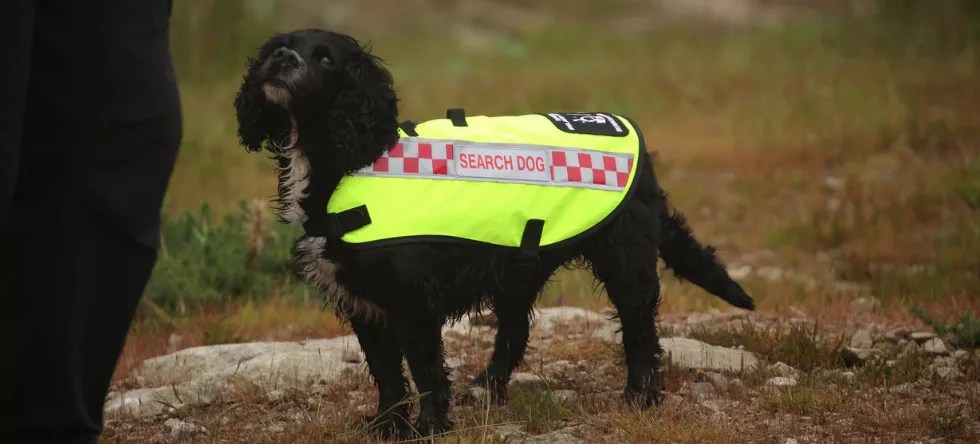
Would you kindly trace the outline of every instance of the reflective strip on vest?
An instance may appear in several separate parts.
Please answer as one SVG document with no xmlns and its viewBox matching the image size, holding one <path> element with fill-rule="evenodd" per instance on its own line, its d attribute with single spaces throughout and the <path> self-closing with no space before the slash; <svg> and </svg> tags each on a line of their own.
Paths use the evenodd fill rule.
<svg viewBox="0 0 980 444">
<path fill-rule="evenodd" d="M 627 185 L 634 160 L 633 154 L 613 153 L 582 149 L 495 143 L 463 142 L 458 141 L 404 137 L 373 164 L 358 171 L 355 175 L 481 181 L 579 187 L 618 191 Z"/>
</svg>

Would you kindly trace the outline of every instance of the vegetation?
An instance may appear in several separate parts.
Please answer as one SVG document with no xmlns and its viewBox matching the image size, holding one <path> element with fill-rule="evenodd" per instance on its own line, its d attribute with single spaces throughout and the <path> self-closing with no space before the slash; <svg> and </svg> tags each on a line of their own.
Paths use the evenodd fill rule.
<svg viewBox="0 0 980 444">
<path fill-rule="evenodd" d="M 269 218 L 264 201 L 276 189 L 270 162 L 237 146 L 232 102 L 245 60 L 271 32 L 305 26 L 331 27 L 367 40 L 395 75 L 403 118 L 421 120 L 442 116 L 446 108 L 460 106 L 479 114 L 605 109 L 630 115 L 642 127 L 662 184 L 702 239 L 719 247 L 719 254 L 731 267 L 751 270 L 739 279 L 757 300 L 760 311 L 786 318 L 802 313 L 821 324 L 766 330 L 752 327 L 694 332 L 693 336 L 718 345 L 740 346 L 802 370 L 800 385 L 753 396 L 771 374 L 727 375 L 744 380 L 724 391 L 724 419 L 677 388 L 659 410 L 637 413 L 605 398 L 558 404 L 541 392 L 516 395 L 506 407 L 475 406 L 457 411 L 458 431 L 444 442 L 496 442 L 492 428 L 510 422 L 541 432 L 563 428 L 567 420 L 587 425 L 579 434 L 591 442 L 779 442 L 823 429 L 815 441 L 860 442 L 873 435 L 883 442 L 976 439 L 980 396 L 975 386 L 954 388 L 930 380 L 930 358 L 918 353 L 853 369 L 840 369 L 841 326 L 859 316 L 850 303 L 860 296 L 881 302 L 865 321 L 909 325 L 924 323 L 959 347 L 976 347 L 980 338 L 980 55 L 980 8 L 971 0 L 877 1 L 874 13 L 855 13 L 846 0 L 817 1 L 818 13 L 777 20 L 724 23 L 670 19 L 651 2 L 570 0 L 517 2 L 363 1 L 353 7 L 297 0 L 279 2 L 216 0 L 174 3 L 173 42 L 185 116 L 184 142 L 169 192 L 161 254 L 119 370 L 124 375 L 144 358 L 165 353 L 178 336 L 180 347 L 234 341 L 320 337 L 345 331 L 289 271 L 288 248 L 298 232 Z M 371 440 L 348 426 L 360 414 L 341 389 L 310 405 L 307 394 L 181 413 L 208 425 L 214 439 L 237 436 L 252 442 L 362 442 Z M 542 305 L 608 306 L 588 275 L 563 270 L 542 297 Z M 726 307 L 699 289 L 664 275 L 662 314 L 666 316 Z M 618 349 L 558 343 L 551 352 L 595 355 L 616 365 L 593 379 L 621 380 Z M 281 421 L 298 411 L 311 418 L 281 434 L 233 426 Z M 689 387 L 699 376 L 669 369 L 669 387 Z M 967 380 L 980 378 L 980 357 L 960 367 Z M 897 384 L 927 391 L 921 398 L 890 390 Z M 558 381 L 557 390 L 575 382 Z"/>
</svg>

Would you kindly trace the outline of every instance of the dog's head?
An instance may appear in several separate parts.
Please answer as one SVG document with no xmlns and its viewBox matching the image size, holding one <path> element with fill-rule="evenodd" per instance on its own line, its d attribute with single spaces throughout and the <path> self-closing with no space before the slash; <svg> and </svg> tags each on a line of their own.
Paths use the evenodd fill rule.
<svg viewBox="0 0 980 444">
<path fill-rule="evenodd" d="M 235 100 L 240 143 L 251 151 L 260 151 L 264 145 L 275 152 L 299 145 L 310 157 L 318 157 L 338 171 L 348 172 L 370 163 L 397 140 L 397 108 L 392 76 L 382 65 L 381 61 L 351 36 L 328 31 L 308 29 L 274 35 L 259 50 L 257 56 L 249 59 L 243 82 Z"/>
</svg>

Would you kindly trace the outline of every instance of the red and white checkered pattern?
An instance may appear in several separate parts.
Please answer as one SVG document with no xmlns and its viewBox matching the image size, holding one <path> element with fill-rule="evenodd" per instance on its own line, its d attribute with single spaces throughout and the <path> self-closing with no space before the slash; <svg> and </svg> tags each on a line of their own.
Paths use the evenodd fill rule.
<svg viewBox="0 0 980 444">
<path fill-rule="evenodd" d="M 467 180 L 490 180 L 500 182 L 533 183 L 516 177 L 498 177 L 490 179 L 457 174 L 456 155 L 460 150 L 455 148 L 452 141 L 429 139 L 402 139 L 372 164 L 360 170 L 359 174 L 373 176 L 388 176 Z M 575 148 L 547 148 L 550 177 L 548 182 L 532 181 L 540 185 L 568 186 L 612 190 L 622 190 L 628 183 L 634 160 L 632 155 L 620 153 L 608 153 Z M 512 144 L 474 143 L 467 142 L 467 146 L 495 150 L 513 150 L 522 146 Z"/>
<path fill-rule="evenodd" d="M 627 186 L 633 162 L 632 156 L 625 156 L 594 152 L 552 150 L 551 154 L 552 182 L 566 182 L 599 185 L 620 188 Z"/>
<path fill-rule="evenodd" d="M 377 159 L 373 165 L 365 169 L 367 172 L 396 175 L 445 176 L 453 173 L 454 148 L 452 143 L 444 142 L 425 142 L 403 141 L 395 144 L 381 157 Z"/>
</svg>

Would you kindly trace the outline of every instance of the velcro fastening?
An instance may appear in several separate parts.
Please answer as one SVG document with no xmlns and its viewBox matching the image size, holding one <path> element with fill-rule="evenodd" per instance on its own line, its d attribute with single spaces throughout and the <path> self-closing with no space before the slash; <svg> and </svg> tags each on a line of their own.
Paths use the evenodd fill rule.
<svg viewBox="0 0 980 444">
<path fill-rule="evenodd" d="M 328 213 L 321 224 L 312 224 L 308 222 L 303 225 L 307 235 L 315 237 L 326 237 L 332 239 L 338 239 L 348 232 L 356 230 L 365 226 L 371 223 L 370 215 L 365 204 L 350 209 L 335 213 Z"/>
<path fill-rule="evenodd" d="M 447 110 L 447 118 L 451 120 L 454 126 L 460 127 L 464 126 L 468 126 L 466 119 L 465 112 L 463 108 L 452 108 Z"/>
<path fill-rule="evenodd" d="M 518 260 L 522 262 L 527 262 L 536 261 L 539 257 L 538 253 L 543 230 L 544 220 L 540 219 L 529 219 L 526 223 L 522 236 L 521 242 L 518 253 Z"/>
</svg>

